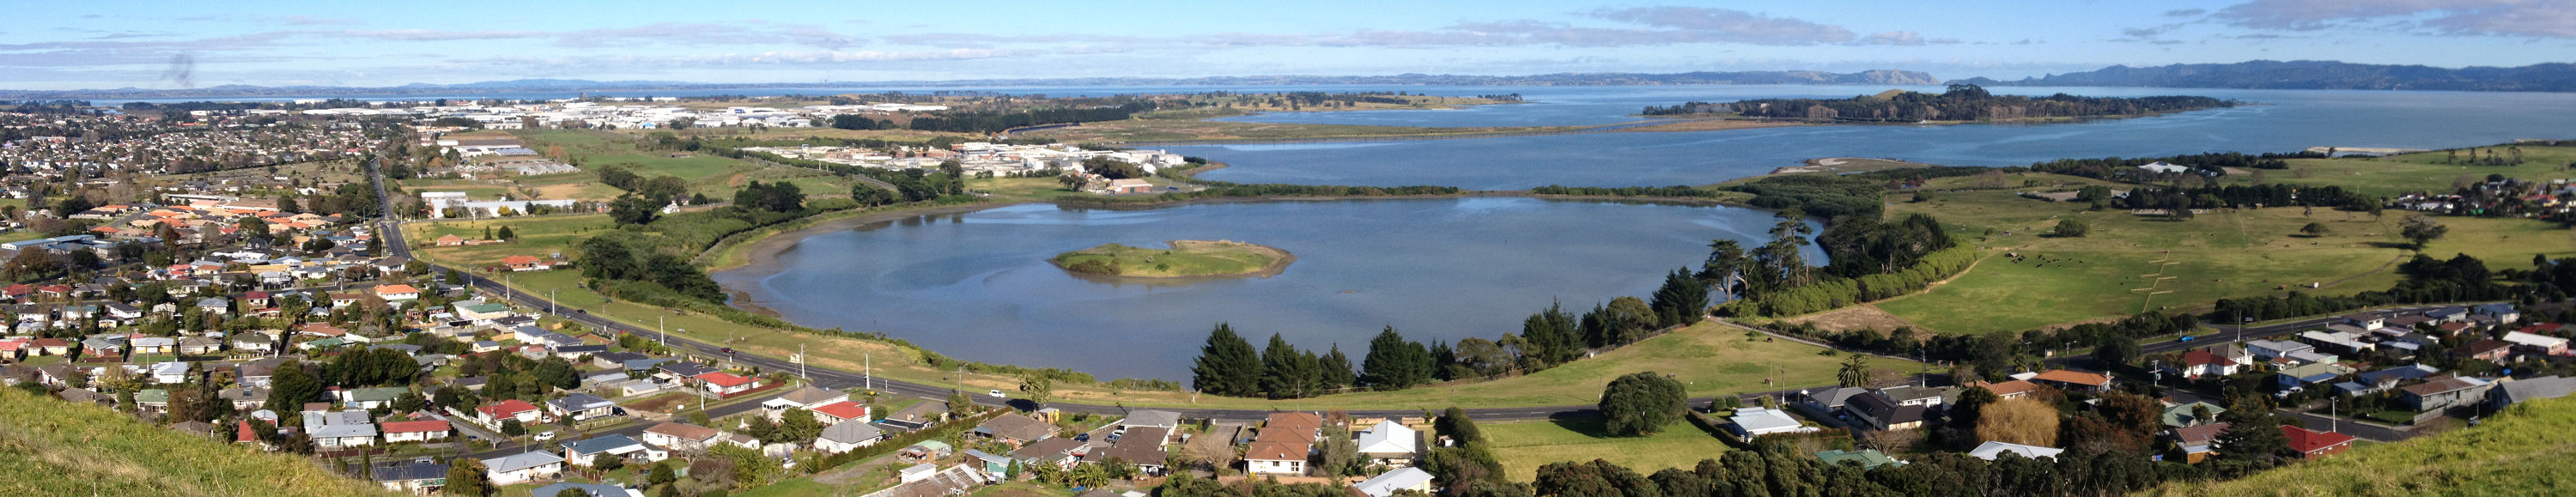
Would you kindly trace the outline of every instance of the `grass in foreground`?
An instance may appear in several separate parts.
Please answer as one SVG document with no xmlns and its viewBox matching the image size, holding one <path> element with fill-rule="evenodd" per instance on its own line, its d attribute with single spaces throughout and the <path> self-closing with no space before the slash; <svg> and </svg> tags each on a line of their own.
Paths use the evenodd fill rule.
<svg viewBox="0 0 2576 497">
<path fill-rule="evenodd" d="M 1654 435 L 1642 437 L 1607 437 L 1602 420 L 1574 420 L 1480 425 L 1481 430 L 1493 443 L 1495 453 L 1510 481 L 1534 481 L 1536 468 L 1550 463 L 1567 461 L 1584 462 L 1600 459 L 1629 468 L 1640 474 L 1649 474 L 1668 468 L 1693 469 L 1701 460 L 1717 458 L 1732 448 L 1686 420 L 1666 426 Z"/>
<path fill-rule="evenodd" d="M 2396 443 L 2358 445 L 2349 451 L 2318 461 L 2299 463 L 2234 481 L 2197 484 L 2169 485 L 2157 492 L 2172 495 L 2565 495 L 2576 488 L 2576 473 L 2567 472 L 2568 457 L 2576 456 L 2576 398 L 2530 401 L 2489 419 L 2484 425 Z"/>
<path fill-rule="evenodd" d="M 2125 210 L 2086 211 L 2084 205 L 2019 198 L 2009 191 L 1936 192 L 1934 202 L 1892 204 L 1891 215 L 1928 212 L 1984 249 L 1986 258 L 1968 272 L 1926 292 L 1874 304 L 1888 313 L 1931 330 L 1968 333 L 2015 332 L 2049 325 L 2116 317 L 2152 309 L 2172 311 L 2203 308 L 2216 299 L 2278 294 L 2294 289 L 2322 294 L 2343 294 L 2386 289 L 2398 279 L 2389 265 L 2413 254 L 2395 234 L 2402 211 L 2376 218 L 2363 213 L 2289 207 L 2234 211 L 2215 210 L 2186 221 L 2131 215 Z M 2524 267 L 2533 255 L 2576 256 L 2576 241 L 2564 230 L 2537 220 L 2443 217 L 2451 233 L 2425 250 L 2438 258 L 2466 252 L 2498 269 Z M 2087 237 L 2056 238 L 2039 235 L 2070 218 L 2090 225 Z M 2314 238 L 2298 231 L 2309 222 L 2323 223 L 2330 231 Z M 2311 282 L 2326 285 L 2317 289 L 2299 288 Z"/>
<path fill-rule="evenodd" d="M 264 453 L 147 424 L 100 407 L 72 404 L 11 388 L 0 390 L 0 462 L 0 495 L 179 495 L 188 496 L 387 495 L 380 487 L 330 473 L 313 462 L 294 456 Z"/>
</svg>

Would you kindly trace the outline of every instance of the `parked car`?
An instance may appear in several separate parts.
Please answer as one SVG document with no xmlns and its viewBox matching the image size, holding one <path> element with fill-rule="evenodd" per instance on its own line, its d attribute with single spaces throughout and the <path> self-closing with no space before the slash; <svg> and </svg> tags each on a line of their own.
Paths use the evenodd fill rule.
<svg viewBox="0 0 2576 497">
<path fill-rule="evenodd" d="M 543 441 L 552 440 L 555 436 L 556 432 L 552 431 L 546 431 L 535 434 L 534 440 Z"/>
</svg>

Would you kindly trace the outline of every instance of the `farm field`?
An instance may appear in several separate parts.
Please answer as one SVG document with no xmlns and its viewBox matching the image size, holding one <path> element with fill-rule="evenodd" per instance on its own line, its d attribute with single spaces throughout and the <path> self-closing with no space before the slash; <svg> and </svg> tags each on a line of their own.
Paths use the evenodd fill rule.
<svg viewBox="0 0 2576 497">
<path fill-rule="evenodd" d="M 2503 166 L 2447 164 L 2451 153 L 2443 151 L 2423 152 L 2377 158 L 2292 159 L 2288 170 L 2260 170 L 2264 181 L 2274 183 L 2335 186 L 2377 196 L 2394 196 L 2402 193 L 2429 190 L 2446 193 L 2452 191 L 2454 183 L 2464 178 L 2482 180 L 2490 174 L 2545 182 L 2558 179 L 2576 179 L 2576 171 L 2568 167 L 2576 161 L 2576 148 L 2531 146 L 2519 148 L 2525 162 L 2519 165 Z M 2460 150 L 2461 163 L 2475 150 L 2479 156 L 2511 154 L 2509 147 L 2491 146 Z M 2254 184 L 2252 174 L 2231 174 L 2221 178 L 2221 184 Z"/>
<path fill-rule="evenodd" d="M 1702 460 L 1717 458 L 1733 448 L 1686 420 L 1667 425 L 1653 435 L 1642 437 L 1607 437 L 1602 421 L 1595 419 L 1481 424 L 1479 428 L 1490 441 L 1510 481 L 1532 481 L 1539 466 L 1561 461 L 1584 462 L 1600 459 L 1628 468 L 1640 474 L 1650 474 L 1668 468 L 1692 469 Z"/>
<path fill-rule="evenodd" d="M 1933 202 L 1891 204 L 1891 215 L 1929 212 L 1983 249 L 1985 258 L 1971 270 L 1924 293 L 1887 300 L 1873 305 L 1898 318 L 1936 331 L 1978 333 L 2021 331 L 2050 325 L 2109 318 L 2155 309 L 2170 312 L 2205 307 L 2215 299 L 2275 294 L 2310 283 L 2324 285 L 2309 292 L 2340 294 L 2384 289 L 2399 279 L 2388 266 L 2413 255 L 2394 232 L 2404 213 L 2392 212 L 2380 218 L 2357 212 L 2279 208 L 2234 211 L 2214 210 L 2186 221 L 2133 215 L 2123 210 L 2087 211 L 2082 205 L 2021 198 L 2008 191 L 1938 191 Z M 2535 253 L 2558 257 L 2576 255 L 2576 237 L 2548 223 L 2527 220 L 2444 217 L 2451 234 L 2430 244 L 2425 253 L 2444 258 L 2461 252 L 2480 258 L 2496 269 L 2523 267 Z M 2087 237 L 2052 238 L 2039 235 L 2065 219 L 2080 219 L 2092 227 Z M 2324 224 L 2330 231 L 2314 238 L 2298 232 L 2309 221 Z M 2152 287 L 2159 295 L 2132 290 Z"/>
</svg>

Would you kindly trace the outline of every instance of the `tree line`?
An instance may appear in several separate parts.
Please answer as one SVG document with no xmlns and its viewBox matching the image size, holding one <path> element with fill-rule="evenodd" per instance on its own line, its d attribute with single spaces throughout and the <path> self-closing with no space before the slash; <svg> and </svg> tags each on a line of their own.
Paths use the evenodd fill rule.
<svg viewBox="0 0 2576 497">
<path fill-rule="evenodd" d="M 1571 187 L 1555 185 L 1547 185 L 1531 189 L 1530 193 L 1543 195 L 1646 197 L 1704 198 L 1717 196 L 1715 192 L 1697 187 L 1679 185 L 1659 187 Z"/>
<path fill-rule="evenodd" d="M 1520 333 L 1506 333 L 1498 339 L 1466 338 L 1453 343 L 1437 341 L 1426 344 L 1406 339 L 1392 325 L 1370 341 L 1357 369 L 1336 343 L 1320 356 L 1312 350 L 1300 350 L 1275 333 L 1264 348 L 1259 349 L 1224 322 L 1213 328 L 1192 368 L 1192 388 L 1206 394 L 1281 399 L 1313 397 L 1352 388 L 1392 391 L 1429 383 L 1491 377 L 1514 373 L 1533 373 L 1577 360 L 1592 350 L 1628 345 L 1649 338 L 1659 331 L 1699 323 L 1709 305 L 1707 285 L 1687 270 L 1675 270 L 1649 300 L 1630 296 L 1619 297 L 1578 315 L 1556 305 L 1526 318 Z"/>
<path fill-rule="evenodd" d="M 2282 170 L 2288 168 L 2287 159 L 2327 159 L 2328 153 L 2301 151 L 2289 153 L 2263 153 L 2250 155 L 2238 152 L 2191 154 L 2158 157 L 2062 159 L 2034 163 L 2029 169 L 2035 171 L 2100 179 L 2137 182 L 2153 180 L 2172 173 L 2153 173 L 2137 167 L 2159 162 L 2192 168 L 2195 173 L 2213 177 L 2226 175 L 2225 168 L 2260 169 Z"/>
<path fill-rule="evenodd" d="M 2560 269 L 2567 264 L 2576 264 L 2576 258 L 2551 261 L 2545 268 L 2529 272 L 2514 272 L 2520 281 L 2500 281 L 2479 259 L 2463 254 L 2444 260 L 2418 254 L 2396 268 L 2405 278 L 2387 290 L 2361 292 L 2346 296 L 2322 296 L 2293 291 L 2282 295 L 2218 300 L 2212 311 L 2205 315 L 2212 322 L 2237 322 L 2241 319 L 2268 320 L 2334 313 L 2380 305 L 2550 298 L 2565 298 L 2567 283 L 2576 283 L 2576 270 Z"/>
</svg>

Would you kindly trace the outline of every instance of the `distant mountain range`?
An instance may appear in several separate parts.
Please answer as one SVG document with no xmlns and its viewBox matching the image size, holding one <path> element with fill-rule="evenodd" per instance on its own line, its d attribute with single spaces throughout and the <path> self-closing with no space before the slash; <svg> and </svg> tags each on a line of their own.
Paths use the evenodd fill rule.
<svg viewBox="0 0 2576 497">
<path fill-rule="evenodd" d="M 417 83 L 388 87 L 292 86 L 279 87 L 232 85 L 187 89 L 152 89 L 130 88 L 46 91 L 42 90 L 0 90 L 0 99 L 110 99 L 269 97 L 317 97 L 443 95 L 537 91 L 654 91 L 807 88 L 978 88 L 1049 86 L 1237 86 L 1260 85 L 1409 85 L 1510 86 L 1762 84 L 1933 85 L 1941 81 L 1923 72 L 1895 70 L 1873 70 L 1850 73 L 1803 71 L 1698 72 L 1654 74 L 1646 73 L 1567 73 L 1521 76 L 1440 75 L 1412 74 L 1385 76 L 1264 76 L 1181 78 L 1087 78 L 791 83 L 696 83 L 665 81 L 599 81 L 564 79 L 527 79 L 456 84 Z"/>
<path fill-rule="evenodd" d="M 2079 86 L 2265 89 L 2331 89 L 2576 92 L 2576 64 L 2550 63 L 2508 68 L 2478 67 L 2451 69 L 2414 65 L 2378 65 L 2323 61 L 2279 61 L 2259 60 L 2228 64 L 2181 64 L 2153 67 L 2113 66 L 2095 71 L 2052 75 L 2009 82 L 1980 77 L 1948 82 L 1986 86 Z"/>
</svg>

